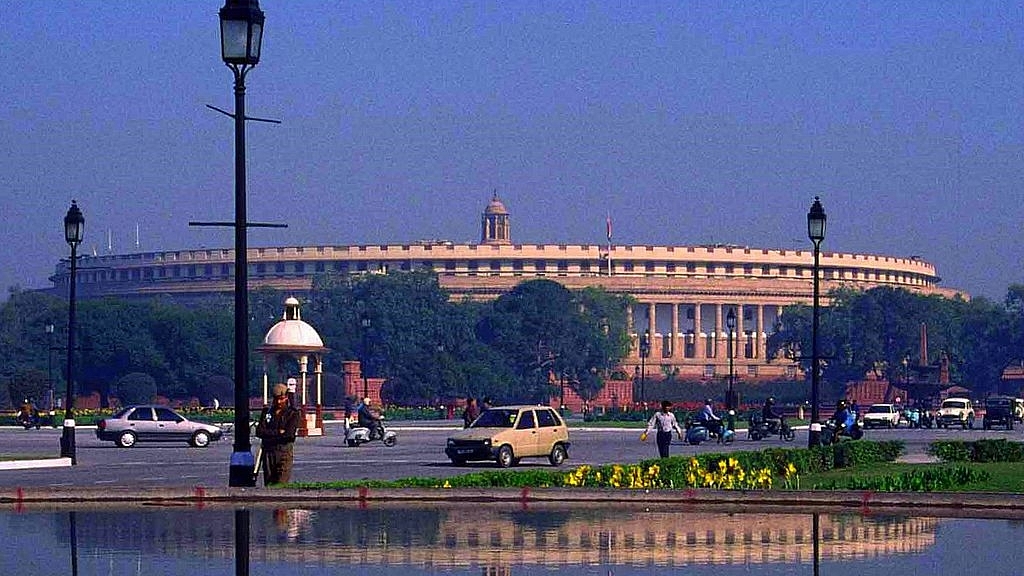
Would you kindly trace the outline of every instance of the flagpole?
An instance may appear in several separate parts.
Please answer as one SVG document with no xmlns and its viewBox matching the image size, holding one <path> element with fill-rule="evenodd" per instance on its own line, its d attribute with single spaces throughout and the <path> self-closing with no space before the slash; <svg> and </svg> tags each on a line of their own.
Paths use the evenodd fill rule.
<svg viewBox="0 0 1024 576">
<path fill-rule="evenodd" d="M 607 249 L 607 255 L 608 277 L 612 276 L 612 272 L 613 268 L 612 263 L 612 223 L 609 212 L 606 219 L 607 242 L 608 240 Z"/>
</svg>

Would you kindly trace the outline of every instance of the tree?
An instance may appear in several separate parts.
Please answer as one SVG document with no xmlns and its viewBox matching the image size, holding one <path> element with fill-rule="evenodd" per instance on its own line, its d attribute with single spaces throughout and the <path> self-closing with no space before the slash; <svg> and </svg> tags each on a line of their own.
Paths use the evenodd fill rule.
<svg viewBox="0 0 1024 576">
<path fill-rule="evenodd" d="M 552 392 L 549 380 L 551 374 L 565 375 L 586 398 L 598 391 L 603 383 L 595 374 L 608 369 L 621 358 L 628 343 L 625 337 L 625 301 L 596 290 L 573 293 L 554 281 L 539 279 L 522 283 L 495 301 L 490 312 L 484 316 L 478 326 L 477 336 L 504 356 L 517 382 L 516 399 L 545 402 Z"/>
<path fill-rule="evenodd" d="M 147 404 L 152 402 L 157 393 L 157 389 L 156 382 L 153 377 L 147 374 L 138 372 L 132 372 L 118 379 L 116 384 L 113 388 L 112 392 L 124 406 L 139 404 Z"/>
</svg>

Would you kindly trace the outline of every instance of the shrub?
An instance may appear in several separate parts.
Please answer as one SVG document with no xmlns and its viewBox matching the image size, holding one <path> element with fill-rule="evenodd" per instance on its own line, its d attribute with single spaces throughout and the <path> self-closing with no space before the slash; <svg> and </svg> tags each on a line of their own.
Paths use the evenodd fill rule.
<svg viewBox="0 0 1024 576">
<path fill-rule="evenodd" d="M 1008 441 L 1004 439 L 982 439 L 970 442 L 960 441 L 943 441 L 933 442 L 928 449 L 928 453 L 945 462 L 1024 462 L 1024 443 Z"/>
<path fill-rule="evenodd" d="M 960 465 L 947 467 L 908 471 L 900 474 L 874 477 L 853 477 L 835 480 L 815 485 L 811 489 L 836 490 L 867 490 L 889 492 L 903 491 L 926 492 L 950 489 L 988 480 L 991 476 L 987 472 Z"/>
</svg>

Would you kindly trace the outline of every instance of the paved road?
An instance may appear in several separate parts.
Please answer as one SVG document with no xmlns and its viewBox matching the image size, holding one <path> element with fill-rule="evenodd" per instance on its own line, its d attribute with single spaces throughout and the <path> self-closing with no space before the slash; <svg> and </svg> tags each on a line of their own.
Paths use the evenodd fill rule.
<svg viewBox="0 0 1024 576">
<path fill-rule="evenodd" d="M 112 443 L 98 441 L 91 429 L 80 428 L 77 437 L 78 466 L 24 470 L 0 470 L 0 486 L 11 488 L 20 486 L 49 487 L 226 486 L 232 442 L 231 436 L 204 449 L 192 448 L 182 444 L 139 444 L 129 449 L 118 448 Z M 453 468 L 444 456 L 443 449 L 447 435 L 454 428 L 446 423 L 429 424 L 395 423 L 400 439 L 395 447 L 387 448 L 376 442 L 356 448 L 344 447 L 340 426 L 328 422 L 325 437 L 300 439 L 297 444 L 293 479 L 301 481 L 326 481 L 338 479 L 390 479 L 415 476 L 445 477 L 475 470 L 494 470 L 494 465 L 485 463 Z M 572 446 L 566 467 L 585 464 L 629 463 L 656 456 L 654 441 L 642 443 L 638 440 L 639 430 L 573 428 L 570 433 Z M 1022 440 L 1024 431 L 899 430 L 870 430 L 867 437 L 874 439 L 900 439 L 907 443 L 908 461 L 924 460 L 927 445 L 937 439 L 974 439 L 982 437 L 1001 437 Z M 59 453 L 60 429 L 29 430 L 0 428 L 0 454 L 55 458 Z M 761 449 L 771 446 L 800 446 L 806 442 L 806 431 L 798 431 L 795 443 L 785 443 L 777 439 L 751 442 L 741 433 L 737 442 L 727 448 L 710 442 L 696 447 L 676 443 L 672 448 L 674 455 L 713 451 Z M 548 467 L 546 460 L 524 460 L 521 468 Z"/>
</svg>

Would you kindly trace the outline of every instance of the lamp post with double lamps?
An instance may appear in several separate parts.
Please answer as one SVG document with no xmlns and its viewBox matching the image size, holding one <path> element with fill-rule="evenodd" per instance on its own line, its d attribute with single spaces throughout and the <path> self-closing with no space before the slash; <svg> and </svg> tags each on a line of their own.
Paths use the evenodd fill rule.
<svg viewBox="0 0 1024 576">
<path fill-rule="evenodd" d="M 646 359 L 650 354 L 651 348 L 650 331 L 648 328 L 641 337 L 639 349 L 641 364 L 641 376 L 640 380 L 641 388 L 641 401 L 646 408 L 645 378 L 646 380 L 646 369 L 645 365 Z"/>
<path fill-rule="evenodd" d="M 85 218 L 74 199 L 64 218 L 65 239 L 70 247 L 68 338 L 67 343 L 67 365 L 65 411 L 60 448 L 61 457 L 70 458 L 72 465 L 77 465 L 75 437 L 75 423 L 73 409 L 74 364 L 75 356 L 75 336 L 77 253 L 77 248 L 83 239 Z"/>
<path fill-rule="evenodd" d="M 726 396 L 726 406 L 728 417 L 728 424 L 730 430 L 734 429 L 734 418 L 733 418 L 735 407 L 734 374 L 734 332 L 736 325 L 736 315 L 734 307 L 730 307 L 726 317 L 728 370 L 728 390 Z"/>
<path fill-rule="evenodd" d="M 245 131 L 245 76 L 259 62 L 263 33 L 264 17 L 257 0 L 227 0 L 219 12 L 223 62 L 233 71 L 234 81 L 235 111 L 233 117 L 235 125 L 235 220 L 234 224 L 235 244 L 234 329 L 234 441 L 229 473 L 229 486 L 237 487 L 255 486 L 254 464 L 249 433 L 249 414 L 247 246 Z"/>
<path fill-rule="evenodd" d="M 820 265 L 820 246 L 825 237 L 827 216 L 820 202 L 820 198 L 816 196 L 807 216 L 808 237 L 813 242 L 813 289 L 812 312 L 812 361 L 811 419 L 808 438 L 808 446 L 813 447 L 819 444 L 820 434 L 819 409 L 820 365 L 818 339 L 820 308 L 819 303 L 820 281 L 819 275 Z"/>
</svg>

